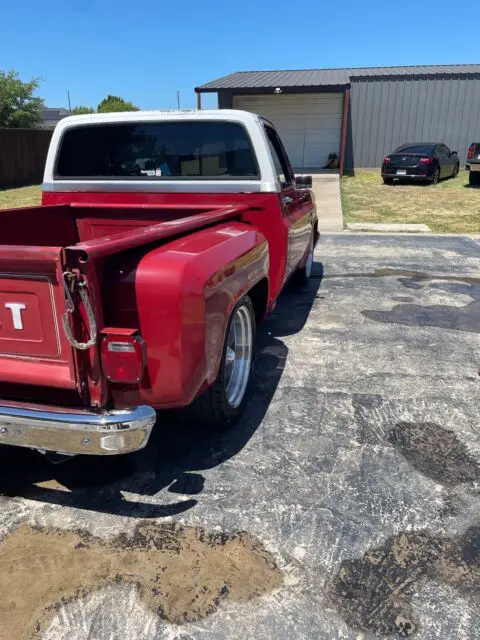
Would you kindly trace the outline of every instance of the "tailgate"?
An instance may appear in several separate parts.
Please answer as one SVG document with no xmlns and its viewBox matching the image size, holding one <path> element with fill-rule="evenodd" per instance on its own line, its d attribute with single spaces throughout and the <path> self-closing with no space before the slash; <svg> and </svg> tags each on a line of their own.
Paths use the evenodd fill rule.
<svg viewBox="0 0 480 640">
<path fill-rule="evenodd" d="M 75 388 L 76 384 L 72 350 L 61 327 L 61 317 L 65 310 L 65 298 L 62 280 L 61 247 L 27 247 L 0 245 L 0 382 L 9 382 L 31 385 L 51 386 L 63 388 Z"/>
</svg>

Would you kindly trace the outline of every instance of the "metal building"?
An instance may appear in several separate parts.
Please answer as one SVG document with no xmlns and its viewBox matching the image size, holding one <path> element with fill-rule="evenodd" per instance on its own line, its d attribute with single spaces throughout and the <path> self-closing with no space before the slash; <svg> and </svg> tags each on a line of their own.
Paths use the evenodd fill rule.
<svg viewBox="0 0 480 640">
<path fill-rule="evenodd" d="M 262 114 L 275 124 L 281 135 L 294 166 L 300 169 L 317 169 L 325 166 L 329 154 L 336 153 L 340 164 L 340 173 L 361 167 L 379 167 L 384 156 L 400 144 L 417 141 L 436 141 L 444 143 L 464 158 L 469 144 L 480 139 L 480 64 L 458 65 L 333 69 L 287 71 L 250 71 L 234 73 L 196 88 L 200 108 L 202 93 L 217 92 L 219 108 L 238 108 Z"/>
</svg>

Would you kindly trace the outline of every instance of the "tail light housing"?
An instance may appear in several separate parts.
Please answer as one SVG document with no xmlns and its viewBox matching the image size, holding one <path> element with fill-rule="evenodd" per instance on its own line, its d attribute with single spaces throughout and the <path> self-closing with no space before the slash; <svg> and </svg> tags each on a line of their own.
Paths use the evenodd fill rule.
<svg viewBox="0 0 480 640">
<path fill-rule="evenodd" d="M 419 160 L 419 164 L 424 165 L 429 165 L 433 163 L 433 158 L 429 157 L 421 157 Z"/>
<path fill-rule="evenodd" d="M 122 384 L 136 384 L 140 383 L 143 377 L 146 364 L 146 347 L 145 343 L 136 329 L 106 328 L 101 331 L 101 354 L 102 368 L 105 376 L 110 382 Z"/>
<path fill-rule="evenodd" d="M 391 158 L 389 156 L 385 156 L 387 157 L 384 157 L 383 162 L 385 164 L 389 164 L 391 162 Z"/>
<path fill-rule="evenodd" d="M 471 144 L 468 149 L 467 155 L 467 159 L 472 159 L 474 156 L 475 145 L 473 144 Z"/>
</svg>

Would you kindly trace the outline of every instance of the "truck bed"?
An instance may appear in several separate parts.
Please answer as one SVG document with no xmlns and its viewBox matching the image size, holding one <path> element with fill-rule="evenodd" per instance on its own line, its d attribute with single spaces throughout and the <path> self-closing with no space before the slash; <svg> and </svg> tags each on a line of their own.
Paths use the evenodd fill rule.
<svg viewBox="0 0 480 640">
<path fill-rule="evenodd" d="M 66 247 L 112 237 L 121 234 L 125 236 L 128 232 L 136 232 L 147 227 L 156 227 L 155 231 L 160 233 L 161 237 L 165 237 L 234 217 L 240 212 L 238 207 L 220 207 L 215 205 L 211 207 L 159 205 L 141 205 L 77 204 L 73 203 L 66 205 L 50 205 L 4 210 L 0 211 L 1 238 L 0 257 L 8 251 L 7 246 L 26 247 Z"/>
<path fill-rule="evenodd" d="M 57 389 L 75 389 L 78 385 L 76 372 L 78 368 L 62 327 L 62 318 L 67 308 L 62 274 L 67 270 L 78 269 L 86 279 L 92 300 L 101 300 L 102 275 L 104 258 L 140 247 L 161 243 L 165 239 L 177 236 L 227 220 L 237 218 L 246 207 L 234 206 L 210 208 L 194 206 L 135 205 L 122 207 L 101 204 L 81 205 L 72 204 L 33 207 L 1 211 L 0 285 L 0 387 L 4 383 L 42 386 L 46 384 Z M 103 326 L 102 305 L 98 304 L 94 306 L 98 326 Z M 35 367 L 25 368 L 25 361 L 35 362 Z M 93 360 L 88 367 L 96 366 Z"/>
</svg>

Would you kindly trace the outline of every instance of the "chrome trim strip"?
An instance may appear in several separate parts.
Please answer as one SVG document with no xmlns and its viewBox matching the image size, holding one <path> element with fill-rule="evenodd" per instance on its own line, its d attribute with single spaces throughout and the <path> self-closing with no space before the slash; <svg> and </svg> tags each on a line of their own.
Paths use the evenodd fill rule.
<svg viewBox="0 0 480 640">
<path fill-rule="evenodd" d="M 26 447 L 43 451 L 54 451 L 60 453 L 98 455 L 112 455 L 132 452 L 143 448 L 147 443 L 156 419 L 156 414 L 154 408 L 144 405 L 131 409 L 96 412 L 90 411 L 71 411 L 47 407 L 45 410 L 39 408 L 31 409 L 20 406 L 17 402 L 0 406 L 0 444 Z"/>
<path fill-rule="evenodd" d="M 251 180 L 219 181 L 207 180 L 197 181 L 193 180 L 177 181 L 171 180 L 167 181 L 125 180 L 56 180 L 52 181 L 44 181 L 42 185 L 42 192 L 124 192 L 147 193 L 241 193 L 278 192 L 279 188 L 277 184 L 262 180 Z"/>
</svg>

